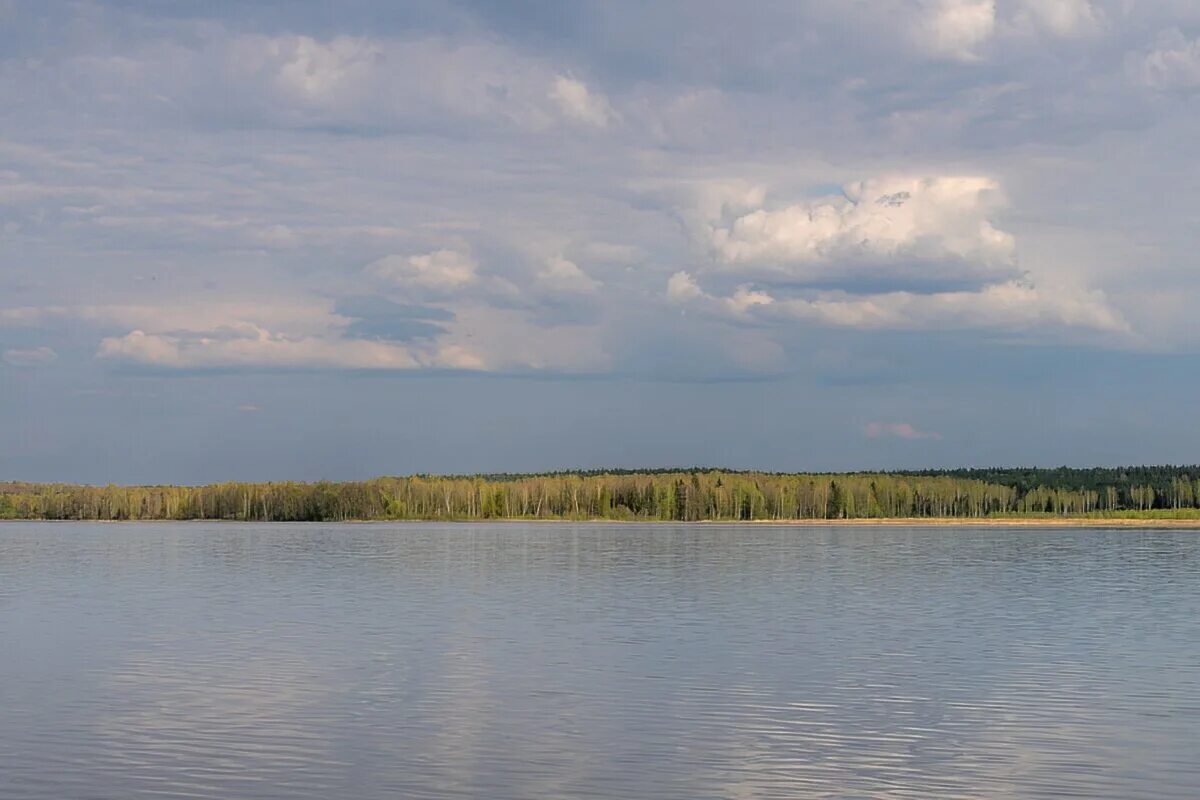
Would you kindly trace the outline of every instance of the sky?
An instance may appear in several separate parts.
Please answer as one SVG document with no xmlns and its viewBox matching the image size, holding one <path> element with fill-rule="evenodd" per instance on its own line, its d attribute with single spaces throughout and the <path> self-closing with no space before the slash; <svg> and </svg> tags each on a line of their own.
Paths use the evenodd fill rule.
<svg viewBox="0 0 1200 800">
<path fill-rule="evenodd" d="M 1200 462 L 1200 158 L 1200 5 L 1192 0 L 867 0 L 564 2 L 222 0 L 0 1 L 0 480 L 155 483 L 282 479 L 353 479 L 385 474 L 704 465 L 796 471 L 1010 465 Z"/>
</svg>

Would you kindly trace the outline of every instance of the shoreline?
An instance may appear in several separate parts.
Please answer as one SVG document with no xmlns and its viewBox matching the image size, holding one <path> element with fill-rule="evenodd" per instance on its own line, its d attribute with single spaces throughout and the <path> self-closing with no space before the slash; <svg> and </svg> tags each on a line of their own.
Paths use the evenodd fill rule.
<svg viewBox="0 0 1200 800">
<path fill-rule="evenodd" d="M 7 523 L 40 523 L 55 524 L 88 523 L 123 525 L 128 524 L 157 524 L 300 525 L 355 525 L 440 524 L 463 525 L 494 524 L 623 525 L 678 525 L 770 527 L 883 527 L 943 528 L 947 527 L 1014 528 L 1119 528 L 1142 529 L 1200 529 L 1200 518 L 1188 519 L 1140 517 L 1126 518 L 1040 517 L 931 517 L 922 518 L 787 519 L 735 520 L 698 520 L 690 521 L 647 519 L 535 519 L 513 518 L 473 519 L 419 519 L 399 520 L 373 519 L 270 521 L 260 520 L 206 519 L 139 519 L 135 520 L 8 518 L 0 519 L 0 525 Z"/>
<path fill-rule="evenodd" d="M 888 518 L 837 520 L 769 520 L 745 522 L 736 522 L 732 524 L 764 524 L 794 526 L 907 527 L 996 527 L 1093 528 L 1167 528 L 1200 529 L 1200 519 L 1112 518 L 1077 518 L 1071 517 L 1055 518 L 1015 517 L 1011 518 Z"/>
</svg>

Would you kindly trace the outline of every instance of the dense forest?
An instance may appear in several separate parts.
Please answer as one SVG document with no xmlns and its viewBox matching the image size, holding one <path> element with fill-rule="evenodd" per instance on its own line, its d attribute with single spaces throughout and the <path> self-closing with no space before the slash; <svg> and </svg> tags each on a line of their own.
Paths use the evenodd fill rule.
<svg viewBox="0 0 1200 800">
<path fill-rule="evenodd" d="M 380 478 L 362 482 L 274 483 L 226 483 L 203 486 L 88 486 L 57 484 L 0 483 L 0 519 L 97 520 L 184 520 L 201 519 L 263 521 L 553 519 L 671 520 L 754 520 L 1154 514 L 1179 513 L 1200 507 L 1200 467 L 1131 467 L 1087 469 L 971 469 L 898 473 L 786 474 L 701 469 L 681 470 L 563 472 L 533 475 L 417 476 Z"/>
</svg>

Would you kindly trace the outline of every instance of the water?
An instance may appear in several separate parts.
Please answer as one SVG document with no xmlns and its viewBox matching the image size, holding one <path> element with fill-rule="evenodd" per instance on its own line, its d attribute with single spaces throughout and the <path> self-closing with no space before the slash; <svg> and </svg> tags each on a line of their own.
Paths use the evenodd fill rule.
<svg viewBox="0 0 1200 800">
<path fill-rule="evenodd" d="M 1200 784 L 1200 534 L 1184 531 L 737 527 L 733 526 L 52 524 L 0 523 L 0 800 L 171 798 L 1051 798 L 1195 798 Z"/>
</svg>

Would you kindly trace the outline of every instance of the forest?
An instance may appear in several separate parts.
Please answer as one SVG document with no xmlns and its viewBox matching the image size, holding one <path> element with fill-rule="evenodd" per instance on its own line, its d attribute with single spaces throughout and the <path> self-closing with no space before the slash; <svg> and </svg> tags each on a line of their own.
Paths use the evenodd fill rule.
<svg viewBox="0 0 1200 800">
<path fill-rule="evenodd" d="M 704 469 L 584 471 L 521 475 L 430 476 L 385 477 L 355 482 L 234 482 L 197 486 L 99 486 L 0 482 L 0 519 L 89 520 L 228 520 L 251 521 L 452 520 L 516 519 L 729 521 L 884 518 L 955 518 L 1053 516 L 1200 516 L 1200 466 L 1198 467 L 973 469 L 908 472 L 791 474 Z"/>
</svg>

